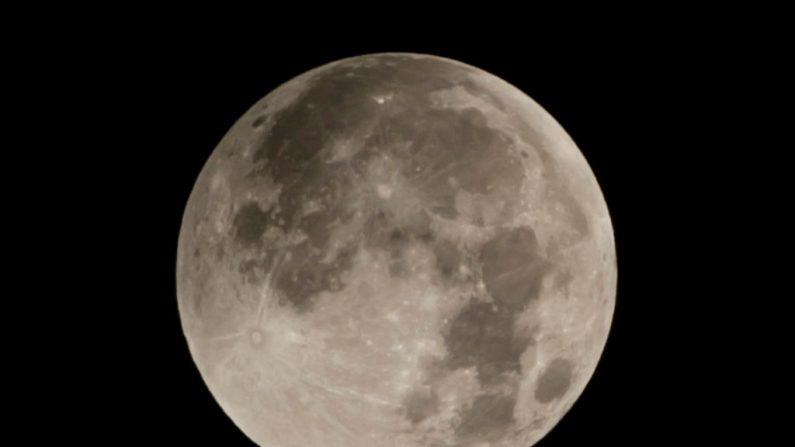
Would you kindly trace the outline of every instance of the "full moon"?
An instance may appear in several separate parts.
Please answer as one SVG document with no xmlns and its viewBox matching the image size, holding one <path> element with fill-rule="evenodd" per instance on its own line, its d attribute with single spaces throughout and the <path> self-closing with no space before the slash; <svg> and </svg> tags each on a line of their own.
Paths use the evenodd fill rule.
<svg viewBox="0 0 795 447">
<path fill-rule="evenodd" d="M 177 294 L 182 328 L 197 368 L 220 407 L 253 442 L 267 447 L 487 447 L 528 447 L 548 433 L 573 405 L 594 372 L 606 342 L 614 310 L 617 277 L 613 231 L 605 200 L 586 159 L 561 126 L 536 102 L 500 78 L 464 63 L 429 55 L 386 53 L 348 58 L 315 68 L 285 83 L 251 107 L 224 136 L 199 174 L 183 214 L 177 254 Z"/>
</svg>

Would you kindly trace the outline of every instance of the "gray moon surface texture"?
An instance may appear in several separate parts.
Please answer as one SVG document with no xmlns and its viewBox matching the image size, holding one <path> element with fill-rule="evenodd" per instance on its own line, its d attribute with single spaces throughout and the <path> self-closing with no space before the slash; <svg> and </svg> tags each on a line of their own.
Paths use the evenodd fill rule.
<svg viewBox="0 0 795 447">
<path fill-rule="evenodd" d="M 201 171 L 185 209 L 178 243 L 177 286 L 181 322 L 191 354 L 208 388 L 227 415 L 256 444 L 271 447 L 411 447 L 415 446 L 528 447 L 546 435 L 572 406 L 592 376 L 606 342 L 614 310 L 617 275 L 612 225 L 602 193 L 586 160 L 562 127 L 540 106 L 516 88 L 493 75 L 463 63 L 429 55 L 386 53 L 342 59 L 307 72 L 278 87 L 246 112 L 225 135 Z"/>
</svg>

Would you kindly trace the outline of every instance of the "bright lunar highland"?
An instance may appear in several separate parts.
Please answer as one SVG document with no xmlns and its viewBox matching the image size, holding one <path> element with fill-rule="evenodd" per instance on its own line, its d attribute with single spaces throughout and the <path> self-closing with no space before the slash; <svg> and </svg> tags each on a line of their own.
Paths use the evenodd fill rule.
<svg viewBox="0 0 795 447">
<path fill-rule="evenodd" d="M 278 87 L 248 110 L 224 136 L 199 175 L 184 212 L 178 245 L 177 286 L 181 321 L 191 354 L 207 386 L 223 410 L 252 441 L 266 447 L 527 447 L 537 442 L 564 416 L 584 389 L 602 353 L 613 316 L 617 275 L 612 225 L 601 190 L 585 158 L 561 126 L 531 98 L 496 76 L 456 61 L 428 55 L 385 53 L 343 59 L 311 70 Z"/>
</svg>

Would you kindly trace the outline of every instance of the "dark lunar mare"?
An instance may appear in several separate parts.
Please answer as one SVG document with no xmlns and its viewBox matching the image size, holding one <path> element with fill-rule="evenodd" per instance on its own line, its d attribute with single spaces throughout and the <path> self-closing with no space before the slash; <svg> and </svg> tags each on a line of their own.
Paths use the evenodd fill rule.
<svg viewBox="0 0 795 447">
<path fill-rule="evenodd" d="M 538 380 L 534 396 L 537 401 L 544 403 L 548 403 L 563 396 L 570 387 L 574 365 L 571 361 L 561 358 L 557 358 L 550 362 L 542 373 Z"/>
<path fill-rule="evenodd" d="M 524 176 L 519 164 L 510 164 L 509 137 L 489 127 L 482 112 L 473 108 L 460 111 L 436 108 L 431 102 L 431 93 L 459 85 L 480 96 L 487 95 L 466 78 L 471 69 L 427 59 L 409 60 L 387 55 L 377 58 L 375 63 L 357 66 L 342 65 L 329 68 L 323 75 L 313 80 L 304 94 L 275 116 L 272 128 L 264 133 L 252 158 L 256 164 L 250 175 L 265 175 L 282 187 L 277 206 L 265 212 L 252 202 L 241 205 L 234 216 L 235 238 L 241 246 L 269 256 L 247 264 L 242 272 L 249 278 L 262 278 L 272 269 L 276 269 L 275 285 L 283 303 L 300 312 L 310 311 L 318 292 L 342 288 L 341 277 L 350 266 L 360 240 L 348 241 L 331 263 L 321 262 L 331 243 L 329 225 L 334 221 L 344 226 L 352 217 L 350 202 L 362 198 L 349 196 L 362 182 L 367 164 L 374 158 L 386 154 L 398 161 L 402 173 L 420 192 L 423 209 L 406 211 L 413 214 L 411 228 L 401 228 L 393 223 L 394 217 L 376 205 L 364 210 L 368 222 L 361 236 L 370 246 L 387 250 L 393 260 L 389 270 L 396 275 L 406 274 L 406 266 L 402 264 L 402 246 L 411 238 L 427 241 L 433 238 L 429 231 L 426 211 L 448 218 L 456 218 L 455 196 L 458 190 L 485 193 L 490 187 L 517 188 Z M 278 227 L 287 234 L 299 232 L 308 239 L 290 250 L 289 256 L 275 256 L 282 261 L 276 266 L 273 254 L 259 243 L 268 227 Z M 348 139 L 355 135 L 362 135 L 365 147 L 343 162 L 333 162 L 325 149 L 331 141 Z M 434 247 L 443 276 L 453 275 L 455 253 L 442 242 Z M 319 210 L 308 215 L 303 212 L 307 200 L 319 200 Z M 388 106 L 380 105 L 372 97 L 393 93 Z M 262 126 L 263 120 L 255 119 L 252 126 Z M 382 239 L 381 233 L 391 234 L 392 239 Z"/>
<path fill-rule="evenodd" d="M 478 379 L 485 388 L 503 382 L 507 374 L 521 372 L 520 356 L 535 341 L 530 335 L 514 331 L 514 323 L 521 312 L 530 301 L 538 298 L 542 278 L 547 269 L 547 264 L 540 253 L 533 229 L 525 226 L 516 228 L 504 229 L 484 244 L 480 251 L 483 280 L 492 302 L 471 300 L 451 322 L 445 341 L 448 351 L 447 368 L 476 367 L 478 374 Z M 516 392 L 508 393 L 487 391 L 476 398 L 472 407 L 463 414 L 461 423 L 456 427 L 456 434 L 463 438 L 487 438 L 490 433 L 497 433 L 514 422 L 513 408 L 516 402 Z"/>
<path fill-rule="evenodd" d="M 464 439 L 497 439 L 505 435 L 505 429 L 511 426 L 514 422 L 514 407 L 517 395 L 513 392 L 509 394 L 499 393 L 489 393 L 478 396 L 475 400 L 471 408 L 462 415 L 461 422 L 456 426 L 455 433 L 457 437 Z"/>
</svg>

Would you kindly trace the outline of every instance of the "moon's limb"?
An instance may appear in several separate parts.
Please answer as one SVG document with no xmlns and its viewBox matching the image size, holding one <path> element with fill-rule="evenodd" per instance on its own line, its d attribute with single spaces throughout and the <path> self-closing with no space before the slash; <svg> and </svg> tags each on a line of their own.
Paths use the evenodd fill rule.
<svg viewBox="0 0 795 447">
<path fill-rule="evenodd" d="M 202 377 L 224 410 L 252 440 L 266 446 L 527 446 L 542 438 L 573 404 L 590 378 L 606 341 L 615 301 L 616 273 L 612 229 L 604 199 L 585 159 L 563 129 L 538 104 L 504 81 L 473 67 L 438 57 L 403 54 L 380 54 L 348 59 L 317 68 L 283 85 L 251 108 L 224 137 L 199 176 L 184 213 L 177 264 L 178 301 L 185 335 Z"/>
</svg>

